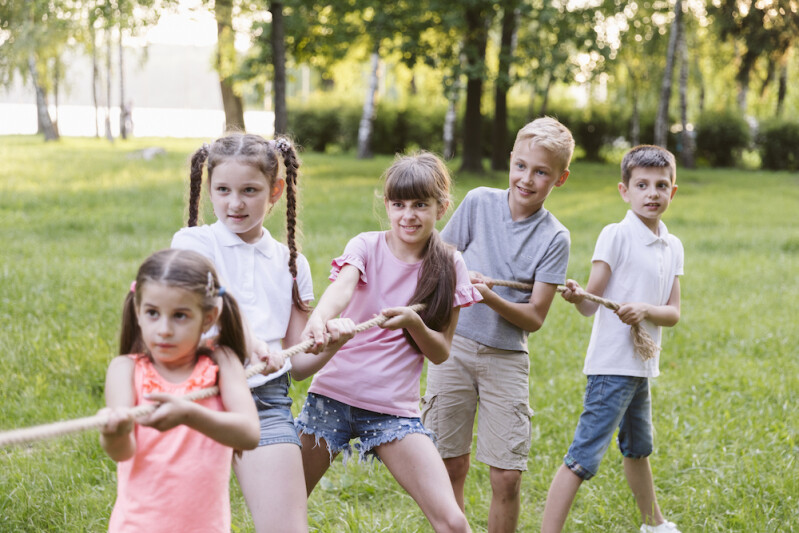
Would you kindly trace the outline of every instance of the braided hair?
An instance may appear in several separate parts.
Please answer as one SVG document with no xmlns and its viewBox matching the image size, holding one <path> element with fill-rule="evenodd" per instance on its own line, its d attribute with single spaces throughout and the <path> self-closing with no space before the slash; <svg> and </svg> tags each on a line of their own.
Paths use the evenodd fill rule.
<svg viewBox="0 0 799 533">
<path fill-rule="evenodd" d="M 289 255 L 288 267 L 293 279 L 292 292 L 292 299 L 295 306 L 306 313 L 310 309 L 301 298 L 297 281 L 297 258 L 299 251 L 297 243 L 298 224 L 297 220 L 298 200 L 298 192 L 297 187 L 300 163 L 295 147 L 287 137 L 279 137 L 273 141 L 268 141 L 258 135 L 239 133 L 228 134 L 216 140 L 210 145 L 205 144 L 194 153 L 191 159 L 189 209 L 187 225 L 191 227 L 198 225 L 203 166 L 207 169 L 209 190 L 215 167 L 227 160 L 233 159 L 258 169 L 266 178 L 271 189 L 277 182 L 280 158 L 285 166 L 286 196 L 286 232 Z"/>
</svg>

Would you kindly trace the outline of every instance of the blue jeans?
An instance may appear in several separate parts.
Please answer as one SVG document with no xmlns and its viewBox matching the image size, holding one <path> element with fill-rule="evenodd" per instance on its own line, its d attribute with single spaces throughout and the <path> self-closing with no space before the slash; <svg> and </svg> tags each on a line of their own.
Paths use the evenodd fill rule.
<svg viewBox="0 0 799 533">
<path fill-rule="evenodd" d="M 583 411 L 580 417 L 573 441 L 564 459 L 564 464 L 578 476 L 586 481 L 597 473 L 601 461 L 610 443 L 615 429 L 619 428 L 618 443 L 621 453 L 627 458 L 640 458 L 649 456 L 653 449 L 653 435 L 651 417 L 651 401 L 649 385 L 649 379 L 644 377 L 605 375 L 589 375 L 587 381 Z"/>
<path fill-rule="evenodd" d="M 260 438 L 258 446 L 264 446 L 281 443 L 293 443 L 300 446 L 300 441 L 295 428 L 291 410 L 292 400 L 288 395 L 290 379 L 288 373 L 276 378 L 250 390 L 256 405 L 260 421 Z"/>
<path fill-rule="evenodd" d="M 298 433 L 314 435 L 317 446 L 321 438 L 326 441 L 331 460 L 340 452 L 344 452 L 344 461 L 353 453 L 348 441 L 358 438 L 354 446 L 362 462 L 368 455 L 379 460 L 374 448 L 382 444 L 401 439 L 412 433 L 422 433 L 435 440 L 433 434 L 425 428 L 418 417 L 410 418 L 380 413 L 351 406 L 325 396 L 309 393 L 302 411 L 295 421 Z"/>
</svg>

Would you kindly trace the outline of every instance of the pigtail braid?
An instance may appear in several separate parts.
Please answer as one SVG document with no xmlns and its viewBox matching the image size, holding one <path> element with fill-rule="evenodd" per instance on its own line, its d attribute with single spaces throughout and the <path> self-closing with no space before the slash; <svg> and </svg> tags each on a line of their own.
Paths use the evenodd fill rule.
<svg viewBox="0 0 799 533">
<path fill-rule="evenodd" d="M 292 293 L 293 304 L 304 313 L 311 310 L 301 298 L 297 281 L 297 263 L 298 247 L 296 243 L 298 230 L 297 225 L 297 199 L 298 193 L 297 189 L 299 161 L 294 147 L 288 139 L 282 137 L 275 140 L 275 146 L 282 155 L 286 173 L 286 233 L 287 243 L 290 253 L 288 267 L 293 278 Z"/>
<path fill-rule="evenodd" d="M 192 227 L 197 225 L 199 216 L 200 195 L 201 191 L 203 167 L 208 156 L 209 147 L 206 143 L 193 154 L 191 159 L 190 182 L 189 211 L 187 226 Z"/>
<path fill-rule="evenodd" d="M 246 337 L 239 307 L 234 297 L 226 291 L 219 291 L 223 303 L 222 310 L 218 319 L 219 333 L 217 341 L 218 345 L 230 348 L 236 355 L 243 365 L 247 357 L 247 348 Z"/>
<path fill-rule="evenodd" d="M 141 337 L 135 306 L 135 293 L 129 290 L 123 304 L 122 321 L 120 335 L 119 355 L 136 354 L 145 352 L 146 348 Z"/>
</svg>

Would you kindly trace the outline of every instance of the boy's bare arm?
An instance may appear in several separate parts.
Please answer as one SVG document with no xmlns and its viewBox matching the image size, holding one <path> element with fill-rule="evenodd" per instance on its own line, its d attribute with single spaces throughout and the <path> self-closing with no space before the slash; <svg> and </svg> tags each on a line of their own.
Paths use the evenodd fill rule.
<svg viewBox="0 0 799 533">
<path fill-rule="evenodd" d="M 658 326 L 671 327 L 677 324 L 680 318 L 680 293 L 679 278 L 675 276 L 675 278 L 669 299 L 665 305 L 660 306 L 639 302 L 625 303 L 620 306 L 616 313 L 623 322 L 630 325 L 636 324 L 646 319 Z"/>
<path fill-rule="evenodd" d="M 484 298 L 480 303 L 487 305 L 510 323 L 528 332 L 534 332 L 541 328 L 556 293 L 556 285 L 547 283 L 539 282 L 534 283 L 529 302 L 517 303 L 506 300 L 494 292 L 491 288 L 491 281 L 481 277 L 476 277 L 476 273 L 470 273 L 475 287 Z"/>
</svg>

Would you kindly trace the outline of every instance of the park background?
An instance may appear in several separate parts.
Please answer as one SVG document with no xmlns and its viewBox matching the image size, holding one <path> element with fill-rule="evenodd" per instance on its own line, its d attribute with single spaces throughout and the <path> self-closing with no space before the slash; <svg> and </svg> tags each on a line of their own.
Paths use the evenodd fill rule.
<svg viewBox="0 0 799 533">
<path fill-rule="evenodd" d="M 303 249 L 311 264 L 317 297 L 324 290 L 329 262 L 357 232 L 385 227 L 377 180 L 396 152 L 422 147 L 447 155 L 455 180 L 455 204 L 475 186 L 506 187 L 508 146 L 520 124 L 543 113 L 555 116 L 570 125 L 579 144 L 571 176 L 546 205 L 572 232 L 571 278 L 586 280 L 594 242 L 602 226 L 622 218 L 625 208 L 616 191 L 619 155 L 637 141 L 668 145 L 680 158 L 679 191 L 664 220 L 686 247 L 682 322 L 665 333 L 660 377 L 653 384 L 656 449 L 652 462 L 661 505 L 683 531 L 793 531 L 799 518 L 796 475 L 799 379 L 797 257 L 799 250 L 797 150 L 797 6 L 790 2 L 480 2 L 396 2 L 389 5 L 350 0 L 337 3 L 292 2 L 196 4 L 197 17 L 212 17 L 220 38 L 204 45 L 150 43 L 141 35 L 159 18 L 184 7 L 172 2 L 17 2 L 0 4 L 0 133 L 16 133 L 18 119 L 4 104 L 38 103 L 41 134 L 0 136 L 0 430 L 90 415 L 102 406 L 105 367 L 115 352 L 121 302 L 139 263 L 184 224 L 189 154 L 204 142 L 237 124 L 259 133 L 288 132 L 302 145 Z M 104 531 L 115 494 L 115 465 L 103 454 L 94 431 L 81 435 L 0 451 L 0 529 L 12 531 Z M 581 370 L 591 322 L 557 299 L 543 329 L 531 336 L 531 403 L 535 411 L 529 471 L 523 478 L 521 531 L 537 531 L 548 485 L 573 434 L 585 385 Z M 413 503 L 380 466 L 336 463 L 309 500 L 309 519 L 315 531 L 429 531 L 429 526 Z M 582 488 L 566 527 L 568 531 L 632 531 L 640 523 L 613 446 L 596 478 Z M 467 486 L 467 515 L 476 531 L 484 530 L 490 491 L 487 468 L 475 462 Z M 281 102 L 270 15 L 279 6 L 284 17 L 285 97 Z M 67 135 L 68 98 L 76 98 L 90 109 L 87 137 Z M 234 480 L 234 531 L 252 530 Z M 120 103 L 133 99 L 133 132 L 120 131 Z M 154 109 L 162 132 L 146 138 L 144 109 Z M 277 210 L 266 223 L 275 236 L 284 235 L 282 213 Z M 308 382 L 293 384 L 295 410 L 301 407 Z M 208 126 L 186 122 L 204 110 L 214 112 Z M 170 102 L 147 107 L 147 94 Z M 185 112 L 171 126 L 168 108 Z M 506 19 L 514 31 L 503 40 Z"/>
</svg>

